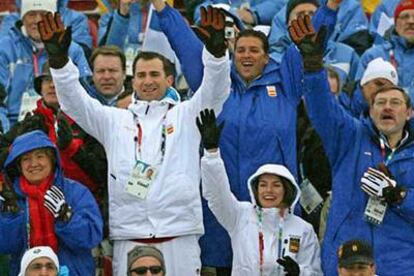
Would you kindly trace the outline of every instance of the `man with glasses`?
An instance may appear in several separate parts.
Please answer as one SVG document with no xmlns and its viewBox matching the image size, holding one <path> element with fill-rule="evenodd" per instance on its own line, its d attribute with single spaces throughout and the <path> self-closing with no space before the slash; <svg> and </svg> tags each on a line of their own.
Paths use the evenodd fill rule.
<svg viewBox="0 0 414 276">
<path fill-rule="evenodd" d="M 322 57 L 320 56 L 320 70 L 309 71 L 308 63 L 304 63 L 305 77 L 305 88 L 304 95 L 310 120 L 321 138 L 332 169 L 332 202 L 328 219 L 327 228 L 322 247 L 322 264 L 325 275 L 337 275 L 337 264 L 336 251 L 344 241 L 352 239 L 362 239 L 372 246 L 376 260 L 378 275 L 414 275 L 414 264 L 411 260 L 414 247 L 414 194 L 414 173 L 412 169 L 414 162 L 414 130 L 411 118 L 412 107 L 410 98 L 400 86 L 386 86 L 376 91 L 371 97 L 368 117 L 358 121 L 341 108 L 331 95 L 326 72 L 322 66 Z M 314 56 L 323 40 L 314 32 L 309 19 L 304 22 L 295 22 L 290 30 L 292 38 L 299 48 L 305 61 L 308 55 Z"/>
<path fill-rule="evenodd" d="M 164 259 L 161 251 L 156 248 L 152 246 L 135 246 L 128 254 L 128 276 L 147 275 L 152 275 L 163 276 L 166 274 L 165 265 Z"/>
<path fill-rule="evenodd" d="M 356 77 L 356 79 L 361 79 L 364 71 L 370 61 L 376 58 L 381 57 L 385 60 L 390 62 L 396 69 L 398 73 L 399 85 L 409 92 L 411 99 L 414 97 L 414 72 L 412 69 L 412 65 L 414 61 L 414 0 L 401 0 L 394 12 L 394 18 L 395 26 L 386 32 L 383 41 L 374 47 L 368 50 L 362 55 L 361 60 Z"/>
</svg>

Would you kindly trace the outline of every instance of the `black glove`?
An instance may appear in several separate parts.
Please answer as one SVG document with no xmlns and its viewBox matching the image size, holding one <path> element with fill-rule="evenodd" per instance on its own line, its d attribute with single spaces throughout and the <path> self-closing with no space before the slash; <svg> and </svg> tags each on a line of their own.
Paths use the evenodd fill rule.
<svg viewBox="0 0 414 276">
<path fill-rule="evenodd" d="M 44 115 L 40 113 L 37 113 L 33 114 L 29 112 L 30 113 L 27 113 L 23 121 L 22 122 L 21 129 L 21 133 L 26 133 L 35 130 L 42 130 L 47 135 L 48 135 L 49 129 L 47 125 L 46 124 Z"/>
<path fill-rule="evenodd" d="M 315 72 L 320 71 L 323 67 L 323 57 L 325 45 L 325 39 L 327 32 L 326 26 L 321 26 L 320 30 L 316 33 L 313 27 L 310 15 L 305 15 L 305 17 L 299 16 L 297 19 L 293 20 L 291 24 L 288 28 L 290 36 L 292 40 L 297 46 L 300 50 L 301 54 L 303 58 L 304 68 L 305 72 Z"/>
<path fill-rule="evenodd" d="M 57 144 L 59 149 L 62 150 L 66 149 L 71 143 L 73 138 L 72 132 L 72 128 L 70 124 L 66 118 L 62 115 L 58 114 L 58 119 Z"/>
<path fill-rule="evenodd" d="M 42 42 L 45 44 L 45 48 L 48 54 L 50 67 L 55 69 L 62 68 L 68 61 L 68 53 L 69 47 L 71 43 L 71 27 L 65 28 L 63 22 L 61 18 L 60 13 L 56 12 L 53 16 L 53 14 L 49 12 L 45 15 L 42 15 L 42 21 L 38 22 L 38 27 L 40 34 Z"/>
<path fill-rule="evenodd" d="M 44 198 L 44 205 L 51 213 L 55 218 L 56 219 L 64 221 L 68 221 L 71 217 L 71 215 L 72 215 L 70 206 L 66 203 L 64 194 L 63 193 L 57 186 L 53 185 L 46 192 Z"/>
<path fill-rule="evenodd" d="M 72 160 L 74 160 L 82 170 L 88 174 L 92 179 L 92 180 L 101 185 L 105 184 L 107 180 L 107 160 L 104 148 L 95 139 L 85 144 L 73 155 Z"/>
<path fill-rule="evenodd" d="M 224 56 L 227 48 L 227 44 L 225 38 L 225 31 L 224 33 L 225 25 L 225 17 L 223 13 L 219 8 L 214 8 L 208 5 L 208 8 L 202 7 L 200 8 L 201 16 L 200 26 L 193 29 L 205 45 L 208 51 L 213 55 L 218 58 Z"/>
<path fill-rule="evenodd" d="M 7 98 L 7 93 L 5 88 L 0 82 L 0 106 L 4 107 L 6 106 L 4 100 L 5 102 L 6 96 Z"/>
<path fill-rule="evenodd" d="M 385 200 L 388 204 L 398 204 L 402 202 L 406 196 L 407 190 L 404 186 L 397 186 L 395 187 L 387 187 L 383 189 L 383 196 Z"/>
<path fill-rule="evenodd" d="M 203 147 L 208 150 L 211 149 L 218 148 L 219 140 L 221 131 L 224 125 L 224 123 L 217 127 L 216 121 L 216 117 L 214 111 L 206 109 L 200 112 L 200 117 L 196 117 L 196 123 L 201 135 Z"/>
<path fill-rule="evenodd" d="M 3 206 L 2 211 L 5 212 L 18 213 L 20 209 L 18 206 L 17 201 L 17 197 L 15 193 L 12 189 L 10 185 L 11 184 L 7 185 L 6 180 L 5 178 L 2 184 L 2 189 L 0 193 L 0 198 L 3 202 Z"/>
<path fill-rule="evenodd" d="M 299 266 L 296 261 L 294 261 L 291 257 L 287 256 L 284 257 L 277 260 L 277 263 L 283 266 L 285 272 L 287 273 L 286 276 L 299 276 L 300 272 L 300 270 Z"/>
</svg>

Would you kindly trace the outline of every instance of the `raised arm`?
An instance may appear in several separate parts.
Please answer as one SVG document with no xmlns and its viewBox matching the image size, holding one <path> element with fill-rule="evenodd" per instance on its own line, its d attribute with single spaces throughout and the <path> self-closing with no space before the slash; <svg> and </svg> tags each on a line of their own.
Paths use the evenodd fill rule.
<svg viewBox="0 0 414 276">
<path fill-rule="evenodd" d="M 208 205 L 219 222 L 228 232 L 232 232 L 234 230 L 242 210 L 240 204 L 230 190 L 230 186 L 223 162 L 218 149 L 218 144 L 221 130 L 223 125 L 217 126 L 214 111 L 210 110 L 206 110 L 201 112 L 200 113 L 200 117 L 197 118 L 196 122 L 202 138 L 202 144 L 205 150 L 204 155 L 201 161 L 201 167 L 202 187 L 203 197 L 208 201 Z"/>
<path fill-rule="evenodd" d="M 39 30 L 49 56 L 49 62 L 53 79 L 56 89 L 59 102 L 63 111 L 77 122 L 80 127 L 93 136 L 102 144 L 106 145 L 106 139 L 113 129 L 112 114 L 121 111 L 108 107 L 102 106 L 98 101 L 91 98 L 87 93 L 79 81 L 79 71 L 68 57 L 68 50 L 71 40 L 71 35 L 70 28 L 65 29 L 61 20 L 59 13 L 47 13 L 39 24 Z"/>
</svg>

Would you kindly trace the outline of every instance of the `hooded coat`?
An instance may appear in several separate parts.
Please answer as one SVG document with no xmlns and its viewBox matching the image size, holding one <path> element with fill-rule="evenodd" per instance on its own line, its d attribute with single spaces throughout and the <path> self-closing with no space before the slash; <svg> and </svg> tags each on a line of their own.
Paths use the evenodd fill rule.
<svg viewBox="0 0 414 276">
<path fill-rule="evenodd" d="M 67 222 L 55 220 L 55 233 L 58 240 L 59 248 L 57 253 L 60 265 L 69 267 L 70 275 L 76 275 L 80 276 L 89 275 L 94 275 L 95 271 L 95 267 L 94 260 L 91 253 L 91 249 L 98 245 L 102 238 L 103 224 L 100 212 L 94 198 L 87 188 L 80 184 L 63 176 L 59 154 L 57 148 L 43 132 L 38 130 L 30 132 L 16 138 L 11 147 L 10 152 L 4 164 L 5 174 L 9 173 L 9 169 L 13 166 L 20 156 L 35 149 L 44 148 L 51 148 L 55 151 L 56 157 L 56 165 L 54 173 L 54 185 L 61 189 L 65 197 L 66 202 L 72 209 L 72 218 Z M 24 253 L 28 248 L 28 237 L 27 227 L 30 218 L 29 209 L 26 196 L 20 188 L 19 178 L 15 177 L 12 181 L 12 185 L 17 197 L 20 210 L 17 214 L 4 212 L 0 212 L 0 252 L 12 255 L 10 266 L 11 275 L 17 275 L 19 270 L 20 261 Z"/>
<path fill-rule="evenodd" d="M 232 276 L 285 275 L 284 269 L 275 261 L 283 256 L 289 256 L 297 262 L 300 268 L 300 275 L 322 275 L 320 263 L 320 254 L 318 240 L 312 226 L 291 212 L 300 197 L 300 190 L 293 176 L 285 166 L 271 164 L 263 165 L 249 178 L 247 185 L 251 195 L 251 202 L 238 201 L 230 190 L 229 182 L 224 165 L 219 153 L 210 153 L 206 152 L 201 161 L 203 196 L 207 199 L 208 205 L 218 220 L 230 235 L 233 252 L 233 259 Z M 266 173 L 273 174 L 285 178 L 296 191 L 294 199 L 288 209 L 270 208 L 262 208 L 257 205 L 252 187 L 259 176 Z M 259 231 L 263 233 L 264 241 L 262 273 L 260 273 L 260 266 Z"/>
</svg>

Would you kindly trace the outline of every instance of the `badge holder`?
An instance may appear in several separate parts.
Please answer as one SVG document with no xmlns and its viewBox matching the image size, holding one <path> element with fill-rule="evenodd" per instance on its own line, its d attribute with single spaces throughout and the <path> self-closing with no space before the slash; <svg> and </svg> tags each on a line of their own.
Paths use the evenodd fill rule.
<svg viewBox="0 0 414 276">
<path fill-rule="evenodd" d="M 310 214 L 317 209 L 321 207 L 323 203 L 323 199 L 311 182 L 306 178 L 305 178 L 300 185 L 301 193 L 300 202 L 299 200 L 301 207 L 305 210 L 308 215 Z"/>
<path fill-rule="evenodd" d="M 376 197 L 370 197 L 367 203 L 364 214 L 364 218 L 370 223 L 374 225 L 378 225 L 382 224 L 387 208 L 388 204 L 384 201 Z"/>
<path fill-rule="evenodd" d="M 157 172 L 156 168 L 142 161 L 138 160 L 136 164 L 132 170 L 129 178 L 127 184 L 126 190 L 128 193 L 141 199 L 145 199 L 155 179 Z"/>
</svg>

